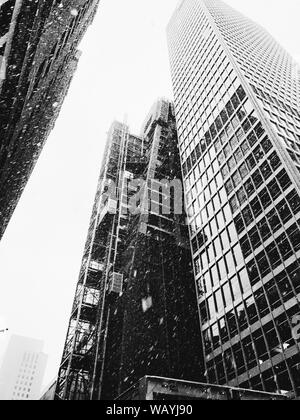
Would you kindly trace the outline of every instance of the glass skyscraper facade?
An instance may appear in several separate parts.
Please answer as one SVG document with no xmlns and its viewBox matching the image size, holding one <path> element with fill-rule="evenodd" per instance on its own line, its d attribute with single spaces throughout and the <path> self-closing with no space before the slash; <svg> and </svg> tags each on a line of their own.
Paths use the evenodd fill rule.
<svg viewBox="0 0 300 420">
<path fill-rule="evenodd" d="M 263 28 L 219 0 L 184 0 L 178 6 L 168 26 L 168 37 L 181 161 L 183 171 L 194 268 L 197 285 L 207 382 L 282 393 L 300 394 L 300 349 L 298 329 L 300 314 L 300 109 L 300 87 L 299 68 L 289 54 Z"/>
</svg>

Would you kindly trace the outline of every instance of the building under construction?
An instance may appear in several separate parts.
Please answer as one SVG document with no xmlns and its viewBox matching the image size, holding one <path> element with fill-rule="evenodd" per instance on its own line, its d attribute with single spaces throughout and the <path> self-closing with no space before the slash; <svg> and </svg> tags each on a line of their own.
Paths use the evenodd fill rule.
<svg viewBox="0 0 300 420">
<path fill-rule="evenodd" d="M 203 372 L 200 349 L 200 329 L 187 228 L 185 224 L 185 214 L 175 209 L 183 194 L 175 200 L 174 194 L 164 188 L 170 182 L 181 179 L 176 127 L 173 106 L 169 101 L 160 100 L 153 107 L 144 125 L 140 136 L 131 135 L 127 126 L 117 122 L 113 124 L 109 133 L 84 255 L 56 389 L 56 399 L 67 400 L 111 400 L 116 398 L 146 375 L 172 377 L 184 380 L 199 381 Z"/>
<path fill-rule="evenodd" d="M 37 1 L 19 0 L 0 0 L 0 239 L 4 232 L 47 138 L 59 113 L 62 104 L 78 62 L 79 54 L 77 47 L 82 37 L 95 14 L 99 0 L 41 0 Z"/>
</svg>

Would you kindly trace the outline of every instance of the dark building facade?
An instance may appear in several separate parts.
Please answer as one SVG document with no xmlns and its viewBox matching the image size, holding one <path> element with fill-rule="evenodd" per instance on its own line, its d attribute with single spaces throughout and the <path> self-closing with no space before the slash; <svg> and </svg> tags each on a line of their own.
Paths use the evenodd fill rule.
<svg viewBox="0 0 300 420">
<path fill-rule="evenodd" d="M 181 160 L 183 169 L 195 275 L 197 284 L 207 382 L 274 392 L 300 394 L 299 316 L 300 312 L 300 178 L 299 174 L 300 130 L 300 95 L 299 68 L 289 54 L 262 28 L 219 0 L 184 0 L 179 4 L 168 27 L 168 36 Z"/>
<path fill-rule="evenodd" d="M 96 11 L 99 0 L 67 0 L 62 2 L 57 0 L 30 1 L 26 0 L 1 0 L 0 5 L 0 239 L 3 234 L 42 149 L 59 113 L 62 103 L 67 92 L 80 55 L 77 47 L 88 26 L 92 21 Z"/>
<path fill-rule="evenodd" d="M 181 179 L 176 129 L 173 106 L 169 101 L 160 100 L 153 107 L 139 137 L 131 135 L 127 126 L 119 123 L 114 123 L 109 134 L 83 263 L 58 381 L 56 399 L 101 399 L 110 400 L 116 398 L 145 375 L 171 376 L 179 379 L 200 380 L 203 372 L 200 344 L 200 329 L 188 236 L 184 213 L 175 214 L 175 206 L 171 199 L 168 203 L 169 190 L 163 188 L 167 182 Z M 116 188 L 114 193 L 106 191 L 113 181 Z"/>
</svg>

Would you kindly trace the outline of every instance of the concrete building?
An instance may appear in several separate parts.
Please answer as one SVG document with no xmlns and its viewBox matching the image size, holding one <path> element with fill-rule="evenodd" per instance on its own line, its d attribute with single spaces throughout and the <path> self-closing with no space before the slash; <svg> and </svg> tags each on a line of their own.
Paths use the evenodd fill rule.
<svg viewBox="0 0 300 420">
<path fill-rule="evenodd" d="M 99 0 L 66 0 L 62 2 L 55 0 L 30 1 L 25 0 L 0 0 L 0 7 L 0 239 L 4 232 L 47 138 L 54 125 L 78 62 L 80 54 L 77 47 L 88 26 L 92 22 Z"/>
<path fill-rule="evenodd" d="M 179 200 L 181 204 L 180 211 L 175 212 L 174 198 L 170 191 L 164 189 L 161 180 L 181 180 L 181 175 L 173 106 L 168 100 L 160 100 L 155 104 L 147 118 L 140 136 L 131 135 L 127 126 L 117 122 L 113 124 L 108 137 L 88 238 L 58 379 L 56 399 L 114 399 L 145 375 L 167 376 L 190 380 L 200 380 L 203 373 L 200 339 L 200 329 L 187 229 L 183 209 L 183 193 L 180 181 Z"/>
<path fill-rule="evenodd" d="M 176 380 L 167 378 L 155 377 L 144 377 L 117 399 L 121 401 L 210 401 L 258 401 L 262 400 L 269 401 L 274 401 L 279 400 L 288 401 L 287 397 L 277 394 L 268 393 L 260 391 L 249 390 L 209 384 Z M 155 414 L 172 414 L 168 405 L 158 405 Z M 191 414 L 187 411 L 187 406 L 177 406 L 177 411 L 172 413 L 174 415 Z"/>
<path fill-rule="evenodd" d="M 5 354 L 0 372 L 0 400 L 38 400 L 41 392 L 41 388 L 47 361 L 47 356 L 42 352 L 43 348 L 43 342 L 29 338 L 18 336 L 12 336 L 9 342 L 7 350 Z"/>
<path fill-rule="evenodd" d="M 178 6 L 168 26 L 168 36 L 181 160 L 183 169 L 194 269 L 197 285 L 207 382 L 272 392 L 300 394 L 300 355 L 299 351 L 300 287 L 300 94 L 299 68 L 292 58 L 266 30 L 219 0 L 183 0 Z"/>
</svg>

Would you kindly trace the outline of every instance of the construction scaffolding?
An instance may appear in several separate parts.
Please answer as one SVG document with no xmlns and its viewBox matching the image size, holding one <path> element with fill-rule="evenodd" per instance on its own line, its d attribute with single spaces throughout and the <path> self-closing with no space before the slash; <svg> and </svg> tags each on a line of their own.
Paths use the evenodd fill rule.
<svg viewBox="0 0 300 420">
<path fill-rule="evenodd" d="M 122 241 L 122 233 L 126 226 L 126 217 L 122 213 L 122 206 L 125 177 L 123 177 L 125 169 L 124 165 L 131 148 L 136 144 L 139 151 L 139 165 L 142 157 L 143 141 L 136 137 L 129 135 L 128 126 L 115 122 L 109 133 L 92 216 L 80 275 L 76 293 L 64 352 L 58 380 L 56 396 L 60 399 L 99 399 L 99 385 L 104 357 L 107 329 L 110 313 L 108 304 L 115 299 L 122 293 L 123 277 L 117 270 L 117 258 Z M 108 192 L 110 184 L 116 186 L 113 199 Z"/>
<path fill-rule="evenodd" d="M 184 214 L 176 215 L 172 211 L 169 216 L 160 215 L 160 206 L 153 211 L 133 213 L 130 205 L 137 194 L 140 198 L 139 209 L 143 207 L 153 192 L 153 179 L 181 179 L 173 105 L 162 99 L 152 109 L 140 137 L 131 135 L 127 125 L 115 122 L 109 133 L 88 237 L 57 385 L 56 399 L 79 400 L 114 399 L 145 374 L 170 375 L 183 379 L 200 380 L 201 374 L 200 331 L 187 228 Z M 141 179 L 147 186 L 143 189 L 131 181 Z M 185 358 L 188 350 L 191 357 Z M 115 190 L 111 191 L 111 185 L 115 185 Z"/>
</svg>

